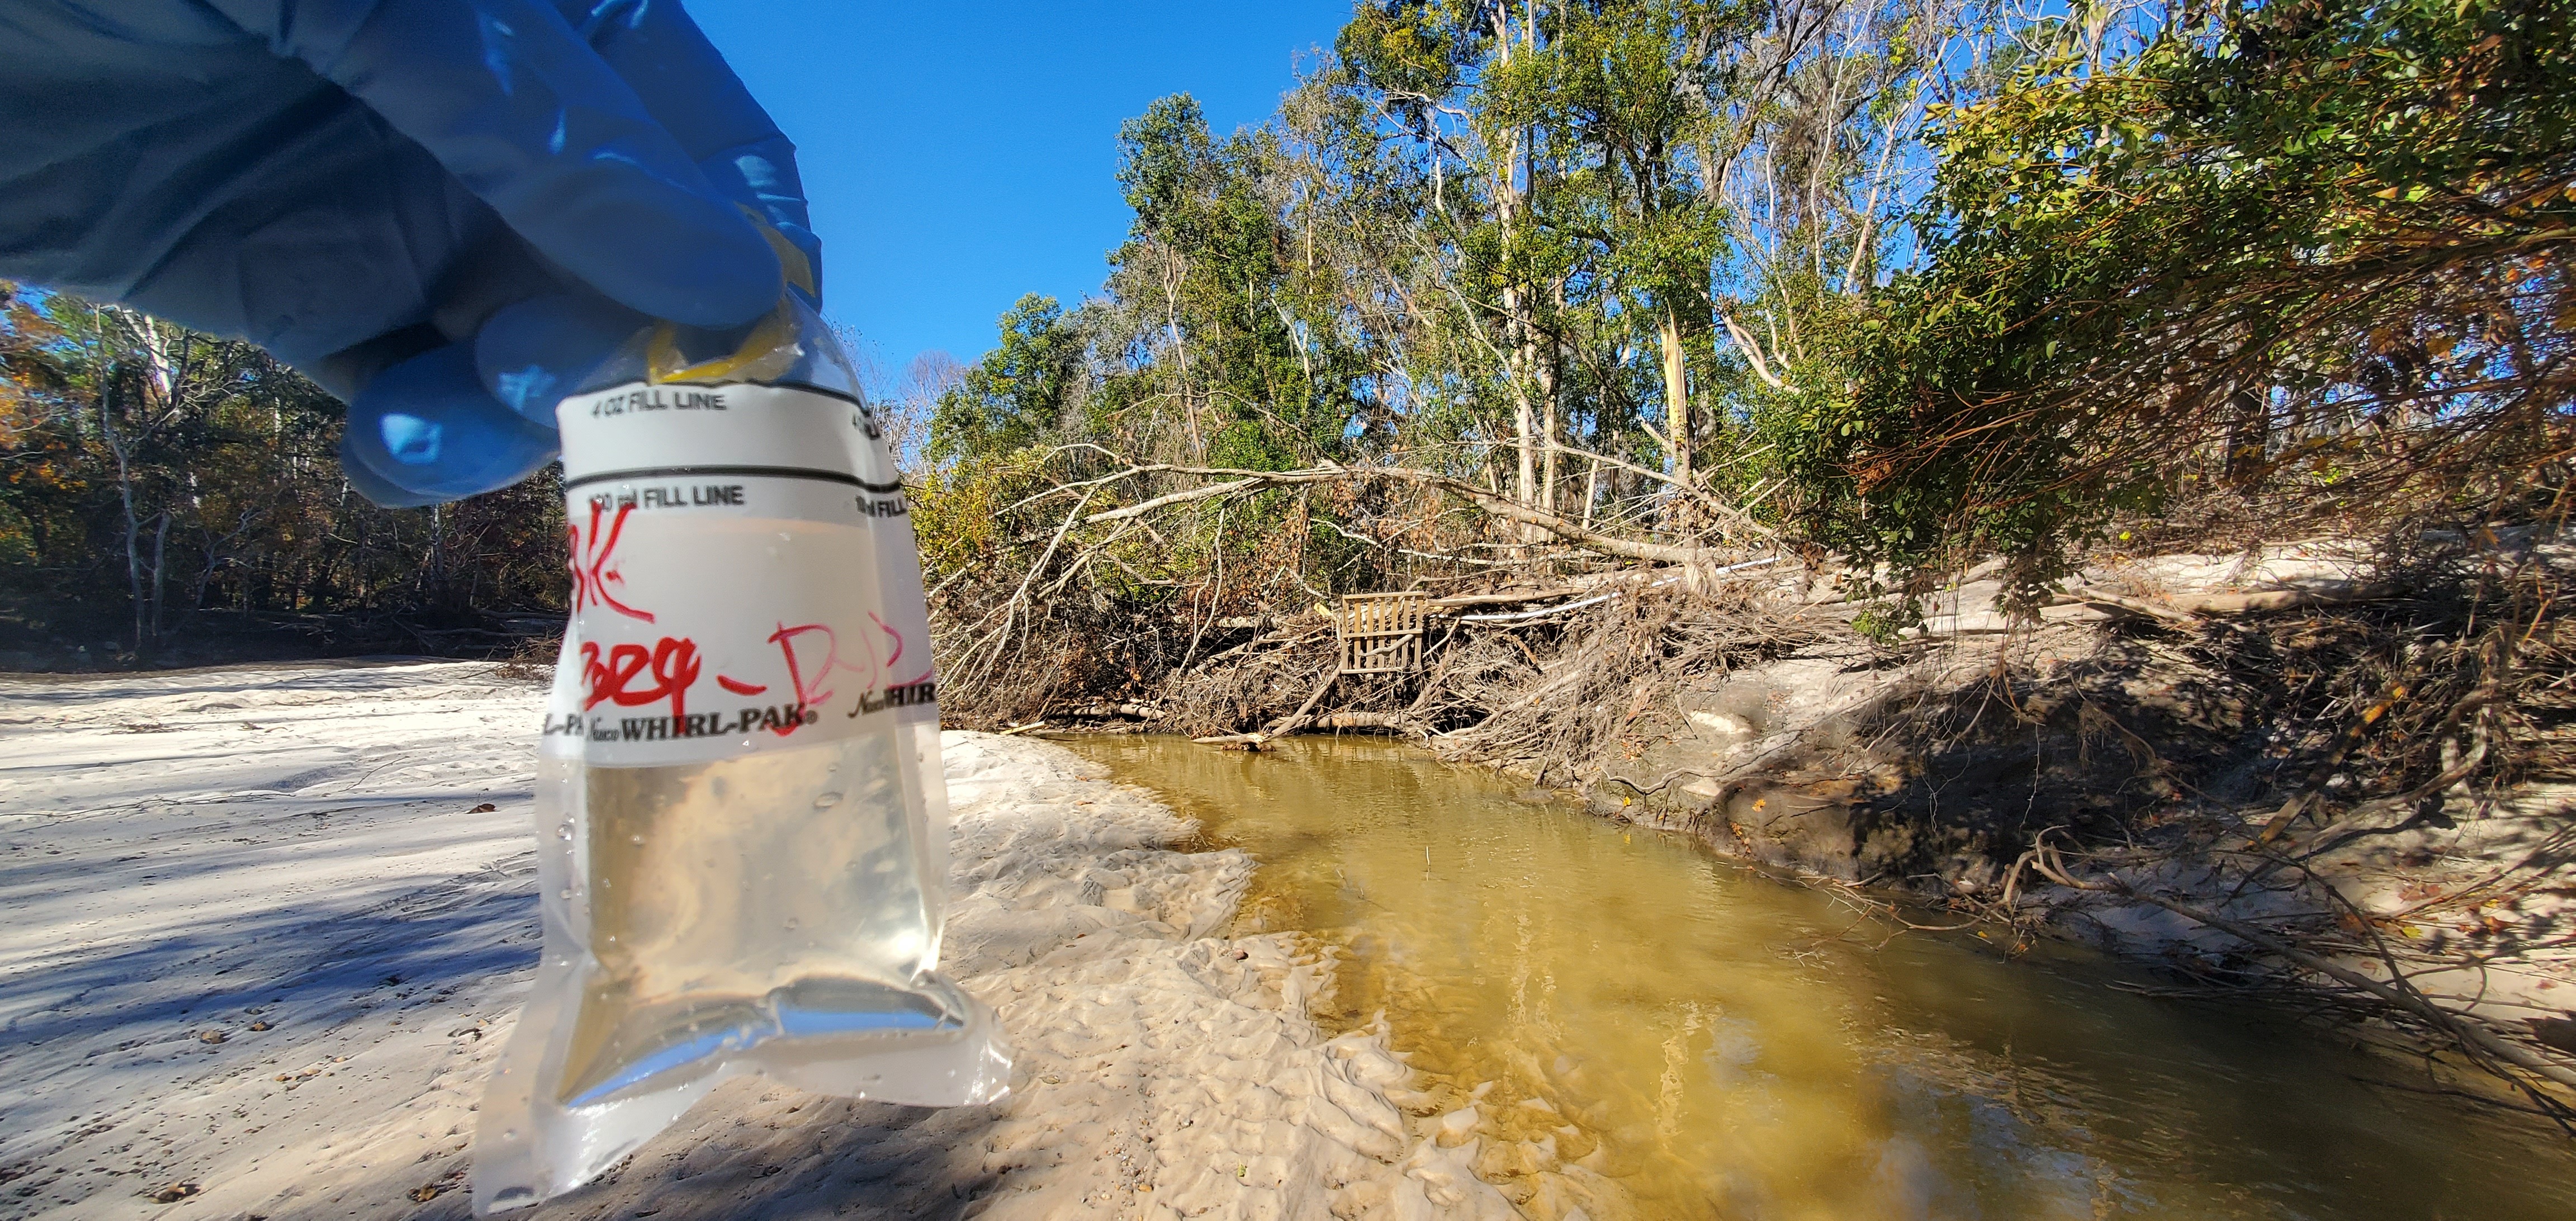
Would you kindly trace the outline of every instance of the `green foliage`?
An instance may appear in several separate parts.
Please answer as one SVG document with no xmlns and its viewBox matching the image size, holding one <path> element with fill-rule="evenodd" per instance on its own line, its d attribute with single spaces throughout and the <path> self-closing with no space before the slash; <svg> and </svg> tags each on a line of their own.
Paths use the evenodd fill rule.
<svg viewBox="0 0 2576 1221">
<path fill-rule="evenodd" d="M 2097 5 L 2030 20 L 1998 8 L 1880 3 L 1811 12 L 1697 0 L 1609 0 L 1518 6 L 1479 0 L 1382 0 L 1359 7 L 1320 68 L 1265 127 L 1221 135 L 1187 96 L 1161 99 L 1123 129 L 1120 185 L 1137 218 L 1103 294 L 1070 314 L 1019 308 L 957 409 L 957 455 L 1081 441 L 1178 465 L 1260 468 L 1401 457 L 1567 517 L 1597 513 L 1657 538 L 1711 538 L 1692 496 L 1716 496 L 1907 588 L 1926 572 L 1986 553 L 2009 555 L 2016 594 L 2035 595 L 2103 525 L 2215 482 L 2342 502 L 2422 482 L 2480 496 L 2568 446 L 2570 242 L 2576 240 L 2568 0 L 2283 0 L 2154 12 Z M 1345 540 L 1305 548 L 1301 584 L 1342 581 Z M 1274 502 L 1242 506 L 1235 527 L 1332 520 Z"/>
<path fill-rule="evenodd" d="M 966 457 L 980 460 L 1036 444 L 1058 431 L 1082 370 L 1085 340 L 1054 298 L 1033 294 L 1024 296 L 1000 319 L 1000 345 L 967 370 L 959 384 L 940 397 L 932 417 L 928 455 L 939 464 Z"/>
<path fill-rule="evenodd" d="M 1046 464 L 1040 453 L 1024 450 L 993 455 L 988 460 L 933 467 L 907 484 L 906 493 L 923 567 L 933 582 L 956 573 L 978 569 L 997 570 L 1014 532 L 1029 523 L 1010 520 L 1012 506 L 1046 490 Z"/>
<path fill-rule="evenodd" d="M 2292 481 L 2312 495 L 2339 495 L 2355 469 L 2379 472 L 2379 496 L 2413 474 L 2548 455 L 2566 424 L 2576 293 L 2566 263 L 2576 225 L 2576 4 L 2487 0 L 2296 0 L 2222 7 L 2195 24 L 2161 30 L 2135 56 L 2098 66 L 2074 47 L 2032 60 L 1991 100 L 1947 114 L 1936 138 L 1940 176 L 1921 221 L 1929 265 L 1878 294 L 1851 347 L 1849 387 L 1802 406 L 1783 440 L 1814 508 L 1809 525 L 1823 542 L 1908 568 L 1953 547 L 2008 553 L 2026 590 L 2053 577 L 2073 544 L 2119 512 L 2147 509 L 2194 480 Z"/>
<path fill-rule="evenodd" d="M 1426 0 L 1397 0 L 1393 3 L 1360 6 L 1335 39 L 1335 53 L 1353 74 L 1354 82 L 1385 96 L 1402 116 L 1419 130 L 1430 120 L 1426 110 L 1432 103 L 1458 87 L 1476 61 L 1479 39 L 1477 6 Z"/>
<path fill-rule="evenodd" d="M 1157 370 L 1160 396 L 1194 451 L 1210 464 L 1250 469 L 1280 469 L 1340 454 L 1362 406 L 1357 383 L 1364 372 L 1333 311 L 1334 280 L 1302 258 L 1283 183 L 1288 159 L 1275 132 L 1253 131 L 1217 140 L 1194 99 L 1177 94 L 1160 100 L 1122 127 L 1119 183 L 1137 217 L 1131 240 L 1113 255 L 1113 288 L 1146 318 L 1158 312 L 1172 353 Z"/>
</svg>

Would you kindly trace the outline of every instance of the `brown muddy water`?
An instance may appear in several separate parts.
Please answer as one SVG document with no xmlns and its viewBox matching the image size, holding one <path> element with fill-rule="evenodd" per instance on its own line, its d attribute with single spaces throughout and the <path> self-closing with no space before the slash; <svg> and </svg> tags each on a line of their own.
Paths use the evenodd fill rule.
<svg viewBox="0 0 2576 1221">
<path fill-rule="evenodd" d="M 1520 786 L 1377 740 L 1294 738 L 1256 756 L 1157 738 L 1088 738 L 1066 744 L 1198 820 L 1212 843 L 1245 848 L 1262 864 L 1237 931 L 1304 930 L 1341 949 L 1336 987 L 1318 1014 L 1340 1030 L 1386 1021 L 1391 1043 L 1424 1077 L 1416 1109 L 1452 1114 L 1450 1143 L 1474 1138 L 1482 1171 L 1537 1215 L 1811 1219 L 2022 1218 L 2553 1219 L 2576 1217 L 2576 1144 L 2534 1121 L 2418 1091 L 2431 1083 L 2404 1063 L 2243 1007 L 2143 997 L 2116 987 L 2144 977 L 2078 953 L 2047 949 L 2016 961 L 1968 935 L 1898 935 L 1821 895 L 1723 860 L 1686 838 L 1616 825 L 1563 803 L 1522 799 Z"/>
</svg>

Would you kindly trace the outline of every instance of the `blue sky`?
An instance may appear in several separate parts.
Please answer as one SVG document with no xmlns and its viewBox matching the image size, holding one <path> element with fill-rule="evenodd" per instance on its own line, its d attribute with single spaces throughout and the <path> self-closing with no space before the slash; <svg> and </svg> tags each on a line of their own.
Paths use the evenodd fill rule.
<svg viewBox="0 0 2576 1221">
<path fill-rule="evenodd" d="M 1351 8 L 1350 0 L 1136 0 L 1120 3 L 889 3 L 882 0 L 691 0 L 688 8 L 794 142 L 825 251 L 826 313 L 861 332 L 871 360 L 885 374 L 900 374 L 918 352 L 940 348 L 969 363 L 994 344 L 995 318 L 1024 292 L 1047 292 L 1070 304 L 1098 287 L 1131 219 L 1114 182 L 1117 125 L 1161 95 L 1194 94 L 1219 132 L 1266 119 L 1315 47 L 1327 47 Z"/>
</svg>

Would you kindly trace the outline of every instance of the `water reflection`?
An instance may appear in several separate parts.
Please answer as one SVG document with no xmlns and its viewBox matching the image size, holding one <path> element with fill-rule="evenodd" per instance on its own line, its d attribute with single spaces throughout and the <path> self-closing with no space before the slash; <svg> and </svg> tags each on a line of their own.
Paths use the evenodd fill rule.
<svg viewBox="0 0 2576 1221">
<path fill-rule="evenodd" d="M 2015 963 L 1956 939 L 1887 934 L 1819 894 L 1770 881 L 1672 837 L 1623 828 L 1561 805 L 1520 800 L 1513 785 L 1379 742 L 1306 737 L 1253 756 L 1168 739 L 1098 739 L 1071 744 L 1201 821 L 1211 839 L 1248 848 L 1262 863 L 1241 927 L 1308 930 L 1346 950 L 1326 1020 L 1350 1029 L 1383 1018 L 1430 1093 L 1414 1109 L 1452 1115 L 1453 1139 L 1477 1140 L 1479 1170 L 1536 1215 L 1786 1218 L 2563 1218 L 2576 1214 L 2576 1155 L 2547 1129 L 2445 1100 L 2365 1083 L 2404 1077 L 2405 1067 L 2245 1013 L 2150 999 L 2107 988 L 2108 968 L 2089 962 Z"/>
</svg>

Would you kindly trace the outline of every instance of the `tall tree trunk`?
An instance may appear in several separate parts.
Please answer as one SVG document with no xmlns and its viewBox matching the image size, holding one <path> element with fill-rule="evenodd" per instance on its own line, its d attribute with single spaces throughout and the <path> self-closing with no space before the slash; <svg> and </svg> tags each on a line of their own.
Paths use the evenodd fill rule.
<svg viewBox="0 0 2576 1221">
<path fill-rule="evenodd" d="M 1556 511 L 1558 501 L 1559 459 L 1558 439 L 1560 435 L 1558 348 L 1555 338 L 1551 336 L 1543 359 L 1536 362 L 1540 386 L 1541 420 L 1540 424 L 1543 456 L 1538 507 L 1552 513 Z"/>
<path fill-rule="evenodd" d="M 1531 506 L 1537 502 L 1537 418 L 1524 374 L 1528 366 L 1526 345 L 1516 345 L 1511 349 L 1519 358 L 1511 361 L 1507 373 L 1512 383 L 1515 412 L 1514 446 L 1516 457 L 1513 498 L 1518 503 Z M 1505 298 L 1506 311 L 1518 313 L 1518 293 L 1506 289 Z M 1516 324 L 1511 329 L 1523 329 Z"/>
<path fill-rule="evenodd" d="M 115 462 L 122 515 L 123 536 L 132 618 L 133 649 L 139 654 L 143 649 L 146 629 L 146 604 L 143 590 L 139 546 L 139 523 L 128 454 L 114 427 L 114 416 L 118 382 L 116 367 L 111 363 L 100 399 L 101 433 Z"/>
<path fill-rule="evenodd" d="M 1659 331 L 1672 475 L 1678 481 L 1687 487 L 1692 477 L 1691 465 L 1692 415 L 1688 392 L 1687 363 L 1676 309 L 1668 301 L 1659 320 Z"/>
<path fill-rule="evenodd" d="M 443 585 L 445 526 L 443 505 L 432 505 L 431 528 L 429 545 L 422 567 L 421 601 L 426 606 L 437 608 Z"/>
<path fill-rule="evenodd" d="M 1542 507 L 1554 513 L 1560 501 L 1559 439 L 1566 434 L 1561 409 L 1563 364 L 1565 347 L 1563 335 L 1552 327 L 1546 337 L 1545 356 L 1539 364 L 1543 413 L 1542 429 L 1545 440 Z M 1560 275 L 1551 283 L 1552 321 L 1560 325 L 1565 316 L 1565 280 Z"/>
<path fill-rule="evenodd" d="M 152 562 L 150 629 L 151 640 L 156 651 L 163 636 L 163 617 L 166 565 L 166 547 L 172 515 L 166 508 L 158 516 Z"/>
<path fill-rule="evenodd" d="M 1600 459 L 1596 457 L 1589 462 L 1581 513 L 1581 527 L 1587 531 L 1592 528 L 1599 489 L 1600 471 Z"/>
<path fill-rule="evenodd" d="M 1531 396 L 1533 331 L 1530 294 L 1517 282 L 1507 278 L 1502 291 L 1503 319 L 1502 352 L 1515 407 L 1514 442 L 1516 462 L 1511 499 L 1526 507 L 1538 503 L 1538 417 Z M 1512 129 L 1508 150 L 1494 167 L 1494 190 L 1507 274 L 1514 259 L 1517 233 L 1525 202 L 1521 177 L 1534 143 L 1530 128 Z M 1508 69 L 1521 45 L 1535 36 L 1535 31 L 1524 28 L 1517 39 L 1511 27 L 1511 6 L 1497 5 L 1489 12 L 1500 68 Z M 1518 532 L 1524 542 L 1537 542 L 1542 533 L 1524 524 Z"/>
<path fill-rule="evenodd" d="M 1206 448 L 1200 427 L 1196 403 L 1193 396 L 1187 346 L 1178 316 L 1178 293 L 1181 278 L 1187 272 L 1179 266 L 1179 255 L 1165 247 L 1162 277 L 1167 309 L 1167 328 L 1179 370 L 1179 388 L 1186 434 L 1193 462 L 1205 462 Z"/>
<path fill-rule="evenodd" d="M 1515 410 L 1514 441 L 1516 457 L 1513 499 L 1524 506 L 1537 504 L 1537 415 L 1530 390 L 1534 351 L 1530 296 L 1519 283 L 1507 281 L 1502 290 L 1505 372 L 1511 388 Z M 1523 201 L 1515 175 L 1526 148 L 1526 131 L 1516 132 L 1510 157 L 1499 168 L 1495 183 L 1505 251 L 1511 250 Z M 1525 540 L 1535 541 L 1536 535 L 1525 526 L 1521 532 Z"/>
</svg>

